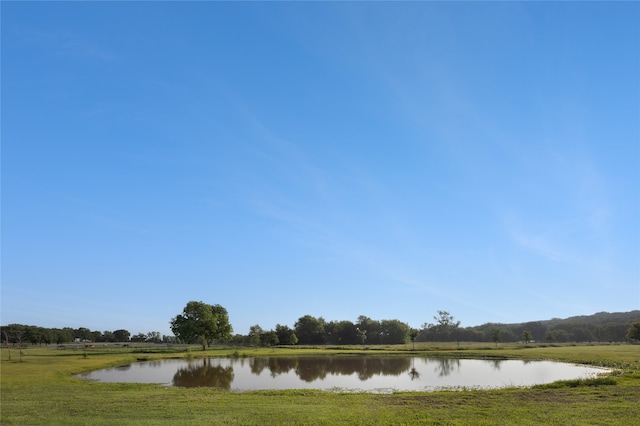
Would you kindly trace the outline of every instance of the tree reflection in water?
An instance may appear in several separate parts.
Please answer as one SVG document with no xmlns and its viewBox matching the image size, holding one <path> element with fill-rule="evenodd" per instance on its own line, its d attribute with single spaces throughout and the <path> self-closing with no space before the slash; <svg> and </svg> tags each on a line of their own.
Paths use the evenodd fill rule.
<svg viewBox="0 0 640 426">
<path fill-rule="evenodd" d="M 398 376 L 408 370 L 411 362 L 409 358 L 401 357 L 394 358 L 362 357 L 345 358 L 323 357 L 302 357 L 297 359 L 297 366 L 294 370 L 300 379 L 309 382 L 320 379 L 324 379 L 328 374 L 333 375 L 349 375 L 356 374 L 361 381 L 367 380 L 377 375 L 387 376 L 391 375 Z"/>
<path fill-rule="evenodd" d="M 191 363 L 188 367 L 178 369 L 173 378 L 173 385 L 183 387 L 211 387 L 225 390 L 229 390 L 234 377 L 233 368 L 230 366 L 225 368 L 219 365 L 213 366 L 210 359 L 204 359 Z"/>
<path fill-rule="evenodd" d="M 411 368 L 409 372 L 409 375 L 412 381 L 419 379 L 420 375 L 420 374 L 417 369 L 416 371 L 415 364 L 415 358 L 412 357 L 412 364 Z"/>
<path fill-rule="evenodd" d="M 459 370 L 460 366 L 460 359 L 451 359 L 443 358 L 437 360 L 437 365 L 434 371 L 437 372 L 439 377 L 443 377 L 448 376 L 454 371 Z"/>
<path fill-rule="evenodd" d="M 398 376 L 407 372 L 413 381 L 420 378 L 420 373 L 412 363 L 413 358 L 403 357 L 256 357 L 248 360 L 251 373 L 257 376 L 268 370 L 272 378 L 293 371 L 302 380 L 309 383 L 324 379 L 329 375 L 356 375 L 360 381 L 365 381 L 377 376 Z M 233 366 L 223 367 L 209 359 L 202 359 L 178 370 L 173 379 L 173 385 L 187 387 L 212 387 L 229 390 L 234 377 Z M 440 377 L 447 376 L 460 368 L 460 359 L 437 359 L 435 370 Z"/>
<path fill-rule="evenodd" d="M 131 364 L 127 364 L 127 365 L 115 367 L 115 370 L 120 371 L 126 371 L 130 370 L 132 365 Z"/>
<path fill-rule="evenodd" d="M 318 380 L 322 380 L 329 375 L 356 375 L 362 382 L 377 376 L 398 376 L 408 371 L 411 366 L 411 358 L 399 357 L 311 357 L 258 357 L 249 359 L 249 368 L 252 374 L 259 375 L 268 370 L 272 378 L 293 371 L 302 380 L 309 383 Z M 228 390 L 234 377 L 233 366 L 224 367 L 217 365 L 213 365 L 211 359 L 204 359 L 190 365 L 186 368 L 180 368 L 173 378 L 174 385 L 188 387 L 209 386 Z M 418 377 L 419 373 L 414 369 L 413 376 Z M 231 361 L 232 365 L 239 361 Z"/>
<path fill-rule="evenodd" d="M 275 377 L 281 374 L 287 373 L 291 370 L 297 369 L 298 365 L 298 358 L 283 358 L 275 357 L 273 358 L 269 358 L 269 369 L 271 373 L 271 377 Z"/>
<path fill-rule="evenodd" d="M 120 382 L 160 383 L 183 387 L 208 387 L 223 390 L 285 389 L 306 388 L 329 389 L 337 388 L 346 389 L 373 390 L 377 389 L 422 390 L 441 387 L 474 386 L 502 386 L 506 383 L 515 382 L 525 385 L 540 383 L 540 368 L 548 369 L 550 375 L 560 380 L 580 376 L 567 370 L 578 369 L 582 375 L 587 368 L 541 361 L 522 372 L 514 369 L 528 365 L 523 361 L 441 359 L 395 356 L 365 356 L 276 356 L 235 359 L 231 358 L 207 358 L 188 361 L 182 360 L 167 360 L 160 362 L 147 362 L 103 370 L 80 376 L 92 380 Z M 598 369 L 590 369 L 591 374 L 598 373 Z"/>
<path fill-rule="evenodd" d="M 409 375 L 412 381 L 420 378 L 420 373 L 414 368 L 416 367 L 412 367 L 409 372 Z"/>
<path fill-rule="evenodd" d="M 249 364 L 251 372 L 256 375 L 260 375 L 267 367 L 271 374 L 271 377 L 275 377 L 281 374 L 285 374 L 291 370 L 297 369 L 298 365 L 298 358 L 284 357 L 262 357 L 258 358 L 252 358 L 249 360 Z"/>
</svg>

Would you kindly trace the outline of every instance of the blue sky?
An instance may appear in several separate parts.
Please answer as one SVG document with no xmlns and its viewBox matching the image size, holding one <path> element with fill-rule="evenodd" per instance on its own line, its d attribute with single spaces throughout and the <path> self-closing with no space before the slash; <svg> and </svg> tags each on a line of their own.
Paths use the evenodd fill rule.
<svg viewBox="0 0 640 426">
<path fill-rule="evenodd" d="M 467 326 L 491 322 L 516 322 L 640 309 L 640 4 L 635 2 L 407 2 L 292 3 L 140 2 L 2 2 L 2 253 L 1 322 L 46 326 L 170 333 L 168 323 L 192 299 L 227 307 L 234 332 L 246 334 L 253 323 L 268 329 L 308 314 L 330 320 L 399 319 L 417 328 L 445 309 Z"/>
</svg>

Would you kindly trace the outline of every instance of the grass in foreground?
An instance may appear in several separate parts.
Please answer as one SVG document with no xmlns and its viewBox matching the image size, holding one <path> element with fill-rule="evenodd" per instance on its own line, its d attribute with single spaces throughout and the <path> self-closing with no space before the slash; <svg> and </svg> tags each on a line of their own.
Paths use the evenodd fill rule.
<svg viewBox="0 0 640 426">
<path fill-rule="evenodd" d="M 432 345 L 389 347 L 375 347 L 276 349 L 219 348 L 204 352 L 141 353 L 127 350 L 110 350 L 91 352 L 85 360 L 81 351 L 29 348 L 22 364 L 18 362 L 17 351 L 12 351 L 12 361 L 7 360 L 8 352 L 3 348 L 0 378 L 0 424 L 55 425 L 99 425 L 124 424 L 129 425 L 294 424 L 324 425 L 350 424 L 506 424 L 637 424 L 640 413 L 640 346 L 624 345 L 537 347 L 526 348 L 513 346 L 490 348 L 477 345 L 462 345 L 462 349 L 444 344 L 439 346 Z M 202 388 L 177 388 L 154 385 L 94 383 L 76 379 L 71 375 L 91 370 L 129 363 L 142 356 L 147 359 L 183 356 L 232 356 L 235 350 L 240 356 L 300 354 L 375 353 L 414 354 L 429 356 L 447 356 L 532 359 L 549 359 L 615 367 L 617 371 L 607 377 L 554 383 L 526 389 L 447 391 L 428 393 L 410 392 L 387 395 L 336 393 L 313 391 L 271 391 L 235 393 Z"/>
</svg>

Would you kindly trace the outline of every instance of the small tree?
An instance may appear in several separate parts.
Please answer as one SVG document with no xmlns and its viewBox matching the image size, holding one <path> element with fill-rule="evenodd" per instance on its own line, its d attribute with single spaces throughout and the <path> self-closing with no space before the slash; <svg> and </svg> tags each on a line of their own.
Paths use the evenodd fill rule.
<svg viewBox="0 0 640 426">
<path fill-rule="evenodd" d="M 523 333 L 523 340 L 525 344 L 527 344 L 532 341 L 532 335 L 530 331 L 526 330 L 524 330 Z"/>
<path fill-rule="evenodd" d="M 23 351 L 22 353 L 23 340 L 24 336 L 22 331 L 18 331 L 15 333 L 15 337 L 18 344 L 19 350 L 19 361 L 22 362 L 23 362 Z"/>
<path fill-rule="evenodd" d="M 18 324 L 10 324 L 8 327 L 9 331 L 12 335 L 11 341 L 17 343 L 19 351 L 19 361 L 23 362 L 22 358 L 23 354 L 22 349 L 23 343 L 26 339 L 25 335 L 26 331 L 25 326 Z M 5 338 L 7 341 L 7 346 L 9 346 L 9 338 L 6 330 L 4 330 Z"/>
<path fill-rule="evenodd" d="M 8 335 L 6 330 L 2 332 L 4 334 L 7 347 L 8 353 L 8 360 L 11 360 L 11 356 L 10 345 Z"/>
<path fill-rule="evenodd" d="M 496 347 L 498 346 L 498 343 L 502 341 L 502 330 L 497 328 L 493 328 L 495 329 L 492 329 L 491 334 L 492 341 L 495 343 Z"/>
<path fill-rule="evenodd" d="M 460 321 L 455 321 L 455 319 L 450 313 L 446 311 L 438 310 L 438 316 L 433 316 L 437 323 L 432 327 L 446 340 L 448 340 L 452 334 L 455 334 L 457 342 L 459 348 L 459 337 L 458 330 L 460 325 Z"/>
<path fill-rule="evenodd" d="M 415 349 L 415 341 L 419 333 L 419 330 L 412 328 L 409 331 L 409 337 L 412 343 L 412 348 Z"/>
</svg>

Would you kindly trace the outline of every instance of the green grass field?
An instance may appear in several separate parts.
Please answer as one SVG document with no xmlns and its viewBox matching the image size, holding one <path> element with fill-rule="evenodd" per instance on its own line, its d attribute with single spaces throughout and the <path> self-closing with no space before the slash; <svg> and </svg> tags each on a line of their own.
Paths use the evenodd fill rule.
<svg viewBox="0 0 640 426">
<path fill-rule="evenodd" d="M 50 425 L 192 425 L 231 424 L 235 425 L 294 424 L 322 425 L 423 424 L 481 425 L 485 424 L 640 425 L 640 345 L 531 346 L 475 344 L 462 344 L 459 350 L 455 344 L 417 344 L 414 351 L 410 345 L 387 347 L 328 347 L 287 349 L 217 348 L 206 351 L 175 349 L 102 348 L 90 350 L 86 359 L 82 350 L 27 348 L 21 364 L 16 349 L 11 349 L 11 361 L 6 347 L 1 352 L 1 388 L 0 425 Z M 235 393 L 202 388 L 177 388 L 155 385 L 96 383 L 75 379 L 74 374 L 127 363 L 140 359 L 193 356 L 230 356 L 237 351 L 241 356 L 358 353 L 365 352 L 372 355 L 382 353 L 491 358 L 548 359 L 613 367 L 617 369 L 605 380 L 577 380 L 521 389 L 446 391 L 427 393 L 408 392 L 385 395 L 358 393 L 334 393 L 315 391 L 270 391 Z"/>
</svg>

